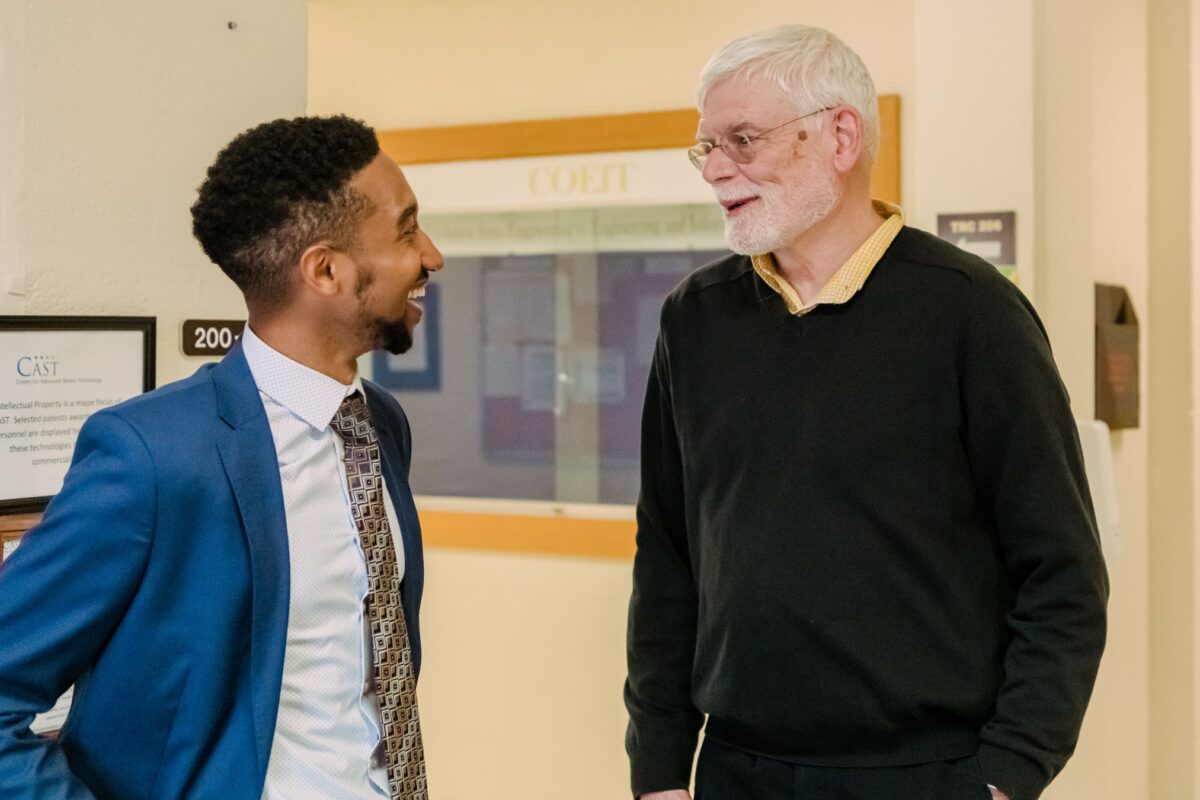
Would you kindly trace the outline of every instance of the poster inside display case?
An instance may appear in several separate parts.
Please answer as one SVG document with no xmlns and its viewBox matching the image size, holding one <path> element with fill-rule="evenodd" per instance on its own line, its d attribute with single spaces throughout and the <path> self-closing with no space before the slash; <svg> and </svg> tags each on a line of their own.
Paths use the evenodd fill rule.
<svg viewBox="0 0 1200 800">
<path fill-rule="evenodd" d="M 636 499 L 641 408 L 664 297 L 692 271 L 726 253 L 721 210 L 680 149 L 487 162 L 465 169 L 459 164 L 407 168 L 409 179 L 422 202 L 421 225 L 445 256 L 445 269 L 432 274 L 423 318 L 414 335 L 414 348 L 401 355 L 374 354 L 370 377 L 397 395 L 421 439 L 413 454 L 412 487 L 419 495 L 627 505 Z M 591 183 L 587 196 L 548 198 L 549 187 L 582 186 L 580 175 L 611 177 Z"/>
</svg>

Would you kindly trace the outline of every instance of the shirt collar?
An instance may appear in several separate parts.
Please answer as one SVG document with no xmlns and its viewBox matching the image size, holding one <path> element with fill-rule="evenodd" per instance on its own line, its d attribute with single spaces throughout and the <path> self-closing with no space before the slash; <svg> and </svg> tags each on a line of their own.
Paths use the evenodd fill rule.
<svg viewBox="0 0 1200 800">
<path fill-rule="evenodd" d="M 821 290 L 806 303 L 779 272 L 773 255 L 769 253 L 751 256 L 753 267 L 762 280 L 774 291 L 782 296 L 792 314 L 801 315 L 822 304 L 847 302 L 861 289 L 873 269 L 904 225 L 904 214 L 899 206 L 879 200 L 872 200 L 873 208 L 884 220 L 876 230 L 835 273 Z"/>
<path fill-rule="evenodd" d="M 258 390 L 313 428 L 319 430 L 327 429 L 344 398 L 356 391 L 362 392 L 361 381 L 357 375 L 350 385 L 344 385 L 332 378 L 291 359 L 271 347 L 256 336 L 247 323 L 242 338 L 243 351 Z"/>
</svg>

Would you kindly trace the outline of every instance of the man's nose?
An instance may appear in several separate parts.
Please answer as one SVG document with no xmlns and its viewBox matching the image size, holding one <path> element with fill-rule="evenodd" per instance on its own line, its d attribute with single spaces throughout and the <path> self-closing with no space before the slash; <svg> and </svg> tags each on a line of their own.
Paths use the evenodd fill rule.
<svg viewBox="0 0 1200 800">
<path fill-rule="evenodd" d="M 710 184 L 714 184 L 733 177 L 737 168 L 735 163 L 726 154 L 722 147 L 714 147 L 709 153 L 704 163 L 701 173 L 704 180 Z"/>
<path fill-rule="evenodd" d="M 431 238 L 424 230 L 420 231 L 424 241 L 424 246 L 422 252 L 422 267 L 428 270 L 435 271 L 441 270 L 444 266 L 444 257 Z"/>
</svg>

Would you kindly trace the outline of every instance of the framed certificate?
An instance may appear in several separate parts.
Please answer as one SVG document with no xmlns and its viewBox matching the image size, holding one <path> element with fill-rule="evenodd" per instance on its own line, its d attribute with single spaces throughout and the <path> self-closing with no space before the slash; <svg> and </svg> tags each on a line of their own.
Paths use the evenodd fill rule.
<svg viewBox="0 0 1200 800">
<path fill-rule="evenodd" d="M 20 542 L 23 532 L 17 531 L 0 531 L 0 563 L 7 559 L 15 549 Z"/>
<path fill-rule="evenodd" d="M 64 317 L 0 316 L 0 476 L 0 515 L 41 511 L 62 486 L 80 427 L 90 414 L 154 388 L 155 319 L 150 317 Z"/>
</svg>

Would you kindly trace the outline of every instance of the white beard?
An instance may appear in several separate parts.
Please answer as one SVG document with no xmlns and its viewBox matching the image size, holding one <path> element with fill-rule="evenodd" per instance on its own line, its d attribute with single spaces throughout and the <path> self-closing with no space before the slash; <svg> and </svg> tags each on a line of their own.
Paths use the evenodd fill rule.
<svg viewBox="0 0 1200 800">
<path fill-rule="evenodd" d="M 775 251 L 791 244 L 828 215 L 842 199 L 843 191 L 832 169 L 803 184 L 775 185 L 760 186 L 751 183 L 752 192 L 740 188 L 732 192 L 723 186 L 718 192 L 718 197 L 742 197 L 753 193 L 759 199 L 737 216 L 725 216 L 725 235 L 731 251 L 744 255 L 756 255 Z"/>
</svg>

